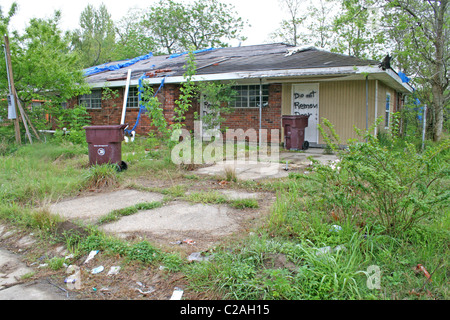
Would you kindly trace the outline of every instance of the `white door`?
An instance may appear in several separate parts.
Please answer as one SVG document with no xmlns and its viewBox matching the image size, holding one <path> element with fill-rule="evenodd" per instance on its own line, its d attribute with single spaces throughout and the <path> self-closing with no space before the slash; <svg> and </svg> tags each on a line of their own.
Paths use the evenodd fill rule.
<svg viewBox="0 0 450 320">
<path fill-rule="evenodd" d="M 319 119 L 319 83 L 307 83 L 305 84 L 297 84 L 293 85 L 292 96 L 292 115 L 309 115 L 308 126 L 305 130 L 305 141 L 307 141 L 311 144 L 318 144 L 319 140 L 319 133 L 318 129 Z"/>
<path fill-rule="evenodd" d="M 214 133 L 220 131 L 220 126 L 216 126 L 215 128 L 208 128 L 206 123 L 203 122 L 203 118 L 204 116 L 209 114 L 211 111 L 209 106 L 210 106 L 209 102 L 206 100 L 206 96 L 202 94 L 201 97 L 200 102 L 201 106 L 200 111 L 200 118 L 202 122 L 202 137 L 206 138 L 210 138 L 212 134 L 208 134 L 207 131 L 209 129 L 214 129 Z"/>
</svg>

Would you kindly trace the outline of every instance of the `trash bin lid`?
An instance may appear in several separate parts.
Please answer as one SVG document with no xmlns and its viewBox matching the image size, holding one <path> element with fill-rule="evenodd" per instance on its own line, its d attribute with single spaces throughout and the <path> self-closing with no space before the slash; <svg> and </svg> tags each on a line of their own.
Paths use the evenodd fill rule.
<svg viewBox="0 0 450 320">
<path fill-rule="evenodd" d="M 124 125 L 105 125 L 87 126 L 82 129 L 89 130 L 121 130 L 125 129 L 128 125 L 126 124 L 122 124 Z"/>
</svg>

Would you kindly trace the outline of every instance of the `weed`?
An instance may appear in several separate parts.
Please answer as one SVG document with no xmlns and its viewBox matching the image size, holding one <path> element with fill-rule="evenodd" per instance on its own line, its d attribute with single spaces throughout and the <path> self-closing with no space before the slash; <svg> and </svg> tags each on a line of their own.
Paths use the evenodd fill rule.
<svg viewBox="0 0 450 320">
<path fill-rule="evenodd" d="M 65 259 L 64 257 L 53 257 L 53 258 L 47 261 L 48 265 L 48 267 L 52 270 L 56 271 L 61 269 L 64 267 Z"/>
<path fill-rule="evenodd" d="M 193 192 L 188 195 L 185 197 L 188 201 L 196 203 L 205 203 L 220 204 L 227 203 L 228 201 L 225 196 L 221 195 L 219 192 L 215 191 L 210 191 L 206 192 Z"/>
<path fill-rule="evenodd" d="M 237 182 L 237 178 L 236 171 L 235 167 L 231 166 L 225 166 L 224 170 L 225 172 L 225 177 L 226 181 L 235 182 Z"/>
<path fill-rule="evenodd" d="M 175 198 L 184 196 L 186 191 L 186 186 L 179 184 L 181 185 L 174 185 L 161 191 L 162 194 Z"/>
<path fill-rule="evenodd" d="M 84 184 L 86 188 L 93 189 L 98 189 L 112 187 L 117 187 L 119 184 L 119 178 L 117 172 L 116 167 L 112 165 L 107 164 L 105 165 L 96 165 L 90 168 L 85 178 Z"/>
<path fill-rule="evenodd" d="M 238 209 L 251 208 L 259 208 L 259 205 L 257 200 L 253 199 L 236 199 L 238 200 L 233 200 L 230 202 L 230 206 Z"/>
<path fill-rule="evenodd" d="M 120 217 L 132 215 L 142 210 L 150 210 L 158 208 L 163 206 L 163 202 L 156 201 L 154 202 L 149 202 L 136 204 L 136 205 L 120 209 L 114 210 L 108 214 L 104 216 L 99 219 L 98 224 L 103 224 L 108 223 L 119 220 L 121 218 Z"/>
</svg>

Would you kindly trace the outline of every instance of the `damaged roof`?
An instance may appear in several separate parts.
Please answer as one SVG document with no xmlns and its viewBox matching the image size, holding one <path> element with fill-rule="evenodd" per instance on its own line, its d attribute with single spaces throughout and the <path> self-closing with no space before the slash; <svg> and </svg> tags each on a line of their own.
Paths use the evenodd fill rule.
<svg viewBox="0 0 450 320">
<path fill-rule="evenodd" d="M 197 68 L 196 73 L 197 80 L 232 80 L 250 78 L 286 77 L 318 74 L 317 75 L 344 73 L 356 73 L 355 69 L 359 67 L 368 67 L 379 73 L 385 72 L 379 66 L 380 62 L 373 60 L 365 60 L 350 56 L 328 52 L 314 47 L 296 47 L 282 43 L 200 50 L 195 53 L 195 59 Z M 174 83 L 183 82 L 182 77 L 185 71 L 186 53 L 180 54 L 155 56 L 149 55 L 131 65 L 126 64 L 132 60 L 105 64 L 101 67 L 116 66 L 120 64 L 128 66 L 114 70 L 110 70 L 86 76 L 86 81 L 95 87 L 100 87 L 106 83 L 121 85 L 127 78 L 128 69 L 131 69 L 131 84 L 137 84 L 138 79 L 145 75 L 151 82 L 159 83 L 164 77 Z M 366 68 L 359 73 L 367 72 Z"/>
</svg>

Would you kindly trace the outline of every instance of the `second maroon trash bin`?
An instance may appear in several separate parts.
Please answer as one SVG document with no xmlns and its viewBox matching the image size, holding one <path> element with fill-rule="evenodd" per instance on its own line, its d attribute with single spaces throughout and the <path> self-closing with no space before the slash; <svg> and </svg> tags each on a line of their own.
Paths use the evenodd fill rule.
<svg viewBox="0 0 450 320">
<path fill-rule="evenodd" d="M 293 115 L 287 115 L 282 117 L 282 124 L 284 129 L 285 147 L 286 150 L 306 150 L 309 146 L 309 142 L 305 140 L 305 129 L 308 125 L 309 116 L 299 115 L 301 116 Z"/>
<path fill-rule="evenodd" d="M 116 164 L 120 170 L 125 170 L 127 167 L 126 163 L 121 160 L 121 145 L 124 138 L 124 131 L 127 125 L 104 125 L 102 126 L 89 126 L 84 128 L 86 132 L 86 139 L 88 143 L 89 157 L 90 165 Z"/>
</svg>

